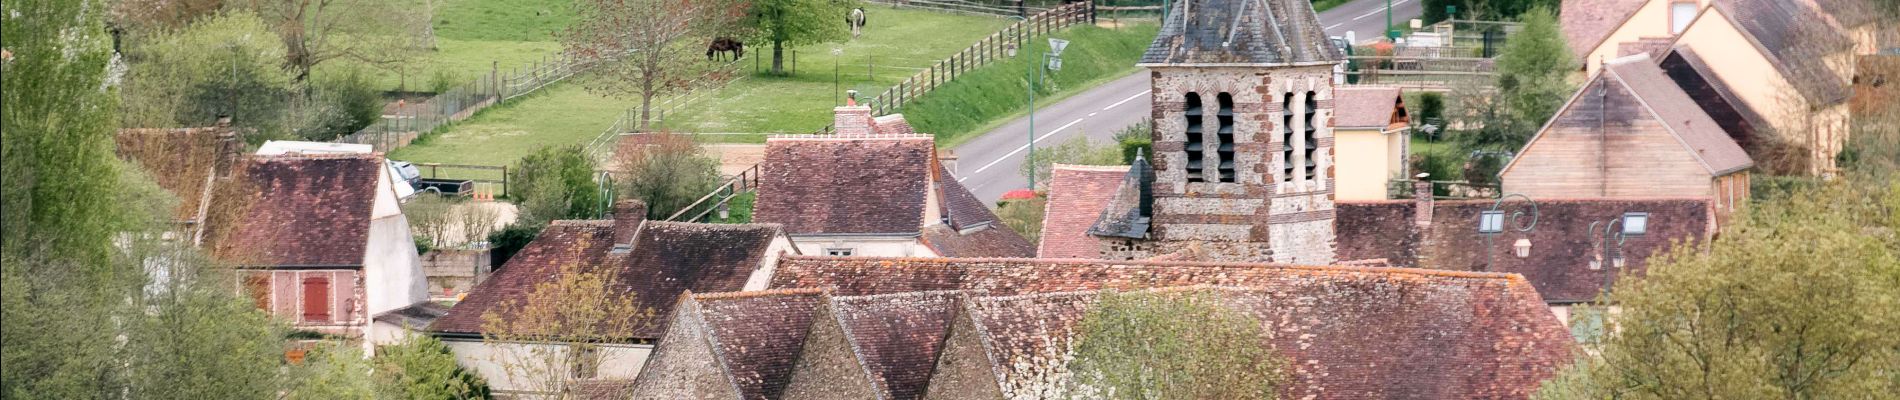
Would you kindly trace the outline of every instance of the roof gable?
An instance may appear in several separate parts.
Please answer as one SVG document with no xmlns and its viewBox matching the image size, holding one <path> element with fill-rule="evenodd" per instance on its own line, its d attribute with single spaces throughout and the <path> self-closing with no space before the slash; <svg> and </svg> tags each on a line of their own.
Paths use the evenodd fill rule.
<svg viewBox="0 0 1900 400">
<path fill-rule="evenodd" d="M 1812 104 L 1825 105 L 1840 103 L 1850 97 L 1852 90 L 1847 81 L 1828 67 L 1826 58 L 1840 52 L 1851 50 L 1853 43 L 1823 18 L 1820 13 L 1801 1 L 1773 0 L 1716 0 L 1688 29 L 1693 29 L 1711 15 L 1718 16 L 1721 21 L 1732 25 L 1752 43 L 1793 88 Z"/>
<path fill-rule="evenodd" d="M 1559 15 L 1561 29 L 1576 58 L 1582 60 L 1598 47 L 1639 11 L 1651 0 L 1567 0 L 1561 2 Z"/>
<path fill-rule="evenodd" d="M 1184 0 L 1176 3 L 1155 39 L 1142 57 L 1140 63 L 1146 65 L 1221 64 L 1329 64 L 1344 60 L 1343 55 L 1328 42 L 1310 2 L 1303 0 Z"/>
<path fill-rule="evenodd" d="M 1374 128 L 1382 130 L 1392 125 L 1402 111 L 1401 100 L 1401 90 L 1396 87 L 1341 87 L 1334 90 L 1334 126 L 1341 129 L 1352 128 Z"/>
<path fill-rule="evenodd" d="M 928 136 L 912 135 L 862 137 L 788 136 L 768 139 L 755 208 L 754 221 L 782 224 L 789 234 L 917 234 L 923 226 L 929 186 L 935 169 L 933 140 Z"/>
<path fill-rule="evenodd" d="M 1589 124 L 1595 129 L 1607 129 L 1633 126 L 1642 121 L 1655 121 L 1682 146 L 1681 150 L 1692 158 L 1712 176 L 1720 176 L 1752 167 L 1753 161 L 1703 109 L 1676 85 L 1646 54 L 1615 60 L 1605 65 L 1605 71 L 1594 76 L 1565 103 L 1524 146 L 1515 157 L 1500 170 L 1499 176 L 1508 175 L 1527 159 L 1537 153 L 1538 145 L 1560 129 Z M 1616 100 L 1617 107 L 1608 107 L 1611 99 Z"/>
<path fill-rule="evenodd" d="M 690 294 L 684 294 L 679 297 L 679 303 L 670 317 L 666 332 L 636 376 L 629 394 L 633 399 L 673 399 L 700 396 L 711 398 L 740 398 L 739 388 L 715 351 L 709 329 L 703 318 L 700 303 Z"/>
<path fill-rule="evenodd" d="M 818 290 L 781 290 L 773 291 L 695 295 L 701 320 L 706 324 L 714 352 L 739 390 L 741 398 L 778 398 L 789 382 L 795 359 L 801 350 L 813 321 L 814 312 L 823 298 L 823 292 Z"/>
<path fill-rule="evenodd" d="M 1691 49 L 1685 46 L 1677 46 L 1669 51 L 1660 61 L 1660 65 L 1673 82 L 1687 94 L 1733 139 L 1746 150 L 1748 146 L 1748 141 L 1762 130 L 1770 127 L 1763 117 L 1747 104 L 1713 73 L 1705 61 Z"/>
<path fill-rule="evenodd" d="M 1036 256 L 1044 258 L 1097 258 L 1100 254 L 1099 241 L 1088 235 L 1088 230 L 1102 214 L 1130 167 L 1126 166 L 1082 166 L 1057 164 L 1052 168 L 1039 247 Z"/>
<path fill-rule="evenodd" d="M 896 399 L 922 398 L 958 307 L 962 304 L 963 294 L 957 291 L 936 291 L 850 297 L 832 297 L 829 303 L 836 324 L 842 328 L 854 354 L 885 398 Z"/>
<path fill-rule="evenodd" d="M 253 266 L 308 266 L 361 267 L 369 240 L 369 226 L 376 197 L 379 174 L 384 172 L 382 158 L 376 155 L 302 155 L 298 156 L 254 156 L 241 166 L 231 192 L 221 192 L 213 207 L 239 207 L 242 216 L 227 222 L 228 226 L 212 226 L 220 221 L 208 221 L 208 229 L 228 232 L 211 244 L 215 254 L 237 264 Z"/>
</svg>

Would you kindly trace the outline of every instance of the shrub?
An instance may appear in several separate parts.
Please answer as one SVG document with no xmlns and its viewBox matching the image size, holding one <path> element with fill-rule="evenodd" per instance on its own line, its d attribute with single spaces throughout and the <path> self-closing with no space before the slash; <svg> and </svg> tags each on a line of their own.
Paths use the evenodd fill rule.
<svg viewBox="0 0 1900 400">
<path fill-rule="evenodd" d="M 373 123 L 381 117 L 384 101 L 368 77 L 359 70 L 352 68 L 337 74 L 319 75 L 308 97 L 310 101 L 303 112 L 306 116 L 297 130 L 298 136 L 306 140 L 326 141 L 355 132 Z"/>
<path fill-rule="evenodd" d="M 487 237 L 490 247 L 491 265 L 498 269 L 504 266 L 509 259 L 520 250 L 535 239 L 544 226 L 518 222 L 491 233 Z"/>
<path fill-rule="evenodd" d="M 518 199 L 521 220 L 534 225 L 542 225 L 552 220 L 576 218 L 597 218 L 606 208 L 601 190 L 595 179 L 596 161 L 579 144 L 555 147 L 545 147 L 523 158 L 509 171 L 512 195 Z"/>
<path fill-rule="evenodd" d="M 1151 117 L 1115 133 L 1115 139 L 1121 149 L 1123 164 L 1133 165 L 1133 161 L 1138 154 L 1152 158 L 1152 133 L 1154 121 Z"/>
<path fill-rule="evenodd" d="M 285 113 L 294 90 L 293 73 L 282 68 L 286 49 L 267 23 L 253 14 L 236 12 L 201 20 L 179 33 L 157 37 L 153 43 L 135 48 L 130 58 L 138 61 L 131 66 L 121 92 L 125 125 L 148 127 L 205 126 L 215 123 L 218 115 L 230 116 L 234 126 L 256 131 L 246 139 L 257 143 L 267 138 L 284 137 L 287 133 Z"/>
</svg>

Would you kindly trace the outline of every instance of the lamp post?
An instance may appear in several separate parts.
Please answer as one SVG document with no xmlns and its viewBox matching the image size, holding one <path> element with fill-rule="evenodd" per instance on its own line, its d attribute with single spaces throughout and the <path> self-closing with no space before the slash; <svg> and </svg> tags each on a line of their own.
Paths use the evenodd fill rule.
<svg viewBox="0 0 1900 400">
<path fill-rule="evenodd" d="M 1605 273 L 1602 294 L 1606 299 L 1613 285 L 1614 269 L 1625 268 L 1626 261 L 1621 252 L 1623 244 L 1632 236 L 1640 237 L 1646 234 L 1648 212 L 1625 212 L 1621 217 L 1608 220 L 1608 221 L 1594 221 L 1587 232 L 1600 247 L 1599 252 L 1591 262 L 1591 269 L 1604 269 Z M 1596 231 L 1599 225 L 1604 227 L 1600 234 Z"/>
<path fill-rule="evenodd" d="M 1513 211 L 1509 216 L 1508 229 L 1515 230 L 1519 232 L 1531 232 L 1536 225 L 1539 215 L 1537 204 L 1530 197 L 1520 194 L 1511 193 L 1502 195 L 1490 209 L 1481 212 L 1479 221 L 1478 232 L 1484 239 L 1486 243 L 1486 262 L 1484 266 L 1486 270 L 1490 270 L 1493 260 L 1492 242 L 1494 237 L 1504 233 L 1507 228 L 1505 211 L 1503 206 L 1505 201 L 1515 197 L 1523 200 L 1529 209 L 1528 222 L 1524 221 L 1526 214 L 1524 210 L 1520 209 Z M 1527 257 L 1531 245 L 1527 239 L 1513 244 L 1514 251 L 1520 258 Z"/>
</svg>

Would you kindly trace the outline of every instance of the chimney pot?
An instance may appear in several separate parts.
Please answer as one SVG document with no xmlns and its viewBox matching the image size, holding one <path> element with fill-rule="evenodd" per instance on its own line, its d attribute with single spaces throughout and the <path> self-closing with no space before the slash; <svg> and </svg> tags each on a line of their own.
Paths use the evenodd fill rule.
<svg viewBox="0 0 1900 400">
<path fill-rule="evenodd" d="M 1427 227 L 1431 225 L 1434 209 L 1433 188 L 1428 173 L 1421 173 L 1416 176 L 1417 179 L 1413 182 L 1415 207 L 1415 218 L 1414 223 L 1420 227 Z"/>
</svg>

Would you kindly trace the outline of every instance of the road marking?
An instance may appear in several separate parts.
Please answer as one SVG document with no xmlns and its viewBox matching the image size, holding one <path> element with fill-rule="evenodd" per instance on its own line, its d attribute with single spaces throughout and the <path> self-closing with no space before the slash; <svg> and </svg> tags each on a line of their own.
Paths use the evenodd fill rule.
<svg viewBox="0 0 1900 400">
<path fill-rule="evenodd" d="M 1323 27 L 1323 30 L 1331 30 L 1344 24 L 1345 23 L 1338 23 L 1336 24 L 1331 25 Z"/>
<path fill-rule="evenodd" d="M 1092 117 L 1097 115 L 1099 113 L 1094 112 L 1087 114 L 1087 117 Z"/>
<path fill-rule="evenodd" d="M 1102 111 L 1106 111 L 1121 105 L 1145 95 L 1151 94 L 1151 90 L 1145 90 L 1141 92 L 1124 99 L 1120 101 L 1103 108 Z"/>
<path fill-rule="evenodd" d="M 971 172 L 968 176 L 974 176 L 995 165 L 1016 155 L 1026 150 L 1028 146 L 1024 145 L 1017 148 L 1013 151 Z M 1059 132 L 1083 121 L 1083 118 L 1079 118 L 1038 137 L 1033 141 L 1039 142 Z M 958 182 L 962 182 L 969 177 L 958 178 Z"/>
<path fill-rule="evenodd" d="M 1411 0 L 1400 0 L 1395 2 L 1391 3 L 1389 7 L 1375 10 L 1360 16 L 1354 18 L 1351 20 L 1356 21 L 1362 19 L 1385 12 L 1392 7 L 1394 7 L 1407 2 Z"/>
</svg>

